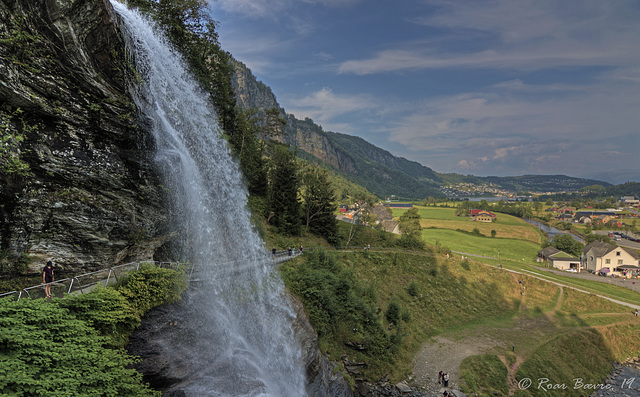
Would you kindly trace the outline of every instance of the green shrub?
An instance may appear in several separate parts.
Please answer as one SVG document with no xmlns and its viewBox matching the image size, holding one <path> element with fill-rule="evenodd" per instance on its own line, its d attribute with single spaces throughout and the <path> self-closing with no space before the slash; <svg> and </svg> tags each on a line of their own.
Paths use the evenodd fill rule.
<svg viewBox="0 0 640 397">
<path fill-rule="evenodd" d="M 385 313 L 385 316 L 389 323 L 396 325 L 399 323 L 400 319 L 400 307 L 398 303 L 394 300 L 392 300 L 389 304 L 387 309 Z"/>
<path fill-rule="evenodd" d="M 0 345 L 2 352 L 0 359 L 0 395 L 22 396 L 47 396 L 52 395 L 63 396 L 160 396 L 143 383 L 141 374 L 129 367 L 135 361 L 122 350 L 109 348 L 111 341 L 101 335 L 84 321 L 78 318 L 68 309 L 59 304 L 61 300 L 55 298 L 51 301 L 24 299 L 18 301 L 0 300 Z"/>
<path fill-rule="evenodd" d="M 407 288 L 407 292 L 410 296 L 415 297 L 417 296 L 419 292 L 417 283 L 413 282 L 411 282 Z"/>
<path fill-rule="evenodd" d="M 467 259 L 463 259 L 460 264 L 462 268 L 464 268 L 466 270 L 470 270 L 470 261 Z"/>
<path fill-rule="evenodd" d="M 393 353 L 395 348 L 378 315 L 379 310 L 375 302 L 377 298 L 374 284 L 363 287 L 356 287 L 356 276 L 352 271 L 339 263 L 333 253 L 322 250 L 315 250 L 307 257 L 307 261 L 297 264 L 286 264 L 281 268 L 283 277 L 287 286 L 303 303 L 311 323 L 318 334 L 320 346 L 325 350 L 335 351 L 338 359 L 345 345 L 359 346 L 354 350 L 349 350 L 350 359 L 367 362 L 368 370 L 374 371 L 393 362 Z"/>
<path fill-rule="evenodd" d="M 129 274 L 123 283 L 117 286 L 117 291 L 125 297 L 133 309 L 138 315 L 142 315 L 152 308 L 158 305 L 168 303 L 174 303 L 180 300 L 181 295 L 187 287 L 187 280 L 184 272 L 170 269 L 159 268 L 152 265 L 142 265 L 137 272 Z"/>
<path fill-rule="evenodd" d="M 122 294 L 112 288 L 104 288 L 100 286 L 89 293 L 63 299 L 58 302 L 60 306 L 67 309 L 78 318 L 84 321 L 90 326 L 98 331 L 99 334 L 108 338 L 110 344 L 115 347 L 122 347 L 127 343 L 127 338 L 135 329 L 140 323 L 140 315 L 134 311 Z"/>
</svg>

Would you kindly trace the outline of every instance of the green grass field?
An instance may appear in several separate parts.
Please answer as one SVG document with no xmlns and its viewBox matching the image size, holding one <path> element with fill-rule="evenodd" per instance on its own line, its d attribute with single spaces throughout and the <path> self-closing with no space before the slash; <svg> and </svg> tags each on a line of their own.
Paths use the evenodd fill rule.
<svg viewBox="0 0 640 397">
<path fill-rule="evenodd" d="M 502 260 L 510 260 L 522 263 L 523 261 L 529 263 L 533 261 L 540 249 L 540 245 L 526 241 L 510 239 L 497 238 L 473 236 L 466 233 L 450 230 L 430 228 L 422 230 L 423 240 L 428 244 L 445 246 L 454 251 L 498 258 L 499 255 Z"/>
<path fill-rule="evenodd" d="M 459 230 L 471 232 L 476 228 L 483 236 L 490 236 L 495 232 L 497 238 L 529 241 L 539 245 L 544 241 L 544 237 L 538 229 L 521 219 L 505 214 L 497 214 L 497 218 L 495 222 L 474 222 L 468 217 L 455 216 L 455 208 L 424 207 L 416 206 L 421 217 L 421 226 L 424 228 L 434 228 L 448 230 Z M 393 209 L 392 213 L 394 217 L 398 217 L 408 210 L 400 209 Z"/>
</svg>

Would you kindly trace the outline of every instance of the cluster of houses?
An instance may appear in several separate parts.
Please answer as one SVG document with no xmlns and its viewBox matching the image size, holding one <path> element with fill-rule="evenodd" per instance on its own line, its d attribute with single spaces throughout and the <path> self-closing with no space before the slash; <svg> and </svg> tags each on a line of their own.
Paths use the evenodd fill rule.
<svg viewBox="0 0 640 397">
<path fill-rule="evenodd" d="M 575 222 L 583 224 L 594 224 L 606 225 L 610 227 L 619 228 L 623 227 L 623 222 L 619 220 L 620 215 L 611 210 L 601 211 L 576 211 L 572 208 L 564 207 L 559 208 L 550 208 L 545 211 L 552 211 L 557 213 L 555 219 L 558 220 L 570 222 Z"/>
<path fill-rule="evenodd" d="M 571 271 L 586 271 L 597 274 L 604 275 L 628 278 L 640 278 L 640 257 L 634 250 L 599 241 L 594 241 L 583 248 L 580 258 L 576 258 L 569 254 L 550 246 L 538 251 L 538 262 L 547 261 L 551 266 L 560 270 Z"/>
</svg>

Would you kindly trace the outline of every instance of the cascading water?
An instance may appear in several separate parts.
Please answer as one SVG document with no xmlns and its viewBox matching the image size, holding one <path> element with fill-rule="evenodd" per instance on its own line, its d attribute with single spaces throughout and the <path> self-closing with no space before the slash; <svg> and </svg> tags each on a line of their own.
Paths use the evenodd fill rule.
<svg viewBox="0 0 640 397">
<path fill-rule="evenodd" d="M 189 354 L 196 371 L 181 388 L 190 396 L 304 396 L 306 384 L 300 346 L 296 345 L 292 329 L 293 312 L 286 298 L 282 281 L 277 277 L 265 251 L 264 244 L 252 227 L 249 213 L 246 209 L 247 193 L 238 166 L 233 160 L 225 140 L 221 137 L 214 113 L 205 95 L 189 75 L 183 61 L 171 48 L 164 37 L 145 17 L 114 0 L 110 1 L 120 17 L 137 70 L 143 81 L 136 82 L 132 90 L 134 99 L 151 126 L 156 146 L 155 159 L 173 199 L 172 218 L 179 233 L 184 259 L 201 266 L 211 286 L 199 289 L 190 299 L 197 313 L 193 321 L 197 340 L 187 340 L 187 344 L 208 347 Z"/>
</svg>

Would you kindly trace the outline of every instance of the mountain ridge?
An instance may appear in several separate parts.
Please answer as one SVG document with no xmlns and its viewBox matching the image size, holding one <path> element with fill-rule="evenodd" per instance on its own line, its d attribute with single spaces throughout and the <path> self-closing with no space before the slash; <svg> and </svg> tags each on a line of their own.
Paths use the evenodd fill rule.
<svg viewBox="0 0 640 397">
<path fill-rule="evenodd" d="M 570 190 L 578 190 L 583 187 L 594 185 L 611 186 L 608 182 L 594 179 L 573 177 L 564 175 L 526 175 L 510 177 L 500 177 L 494 176 L 482 177 L 449 173 L 440 173 L 417 162 L 395 155 L 384 149 L 376 146 L 359 137 L 337 132 L 326 131 L 309 118 L 302 120 L 287 112 L 278 102 L 270 87 L 258 80 L 247 66 L 234 58 L 235 75 L 232 84 L 236 93 L 237 105 L 243 109 L 256 108 L 262 110 L 276 107 L 286 120 L 285 135 L 277 140 L 291 145 L 317 158 L 324 163 L 343 173 L 346 178 L 361 185 L 380 197 L 387 197 L 393 195 L 405 198 L 414 198 L 441 197 L 445 195 L 440 188 L 447 183 L 495 184 L 503 188 L 515 191 L 541 191 L 540 187 L 549 187 L 543 191 L 556 192 Z"/>
</svg>

